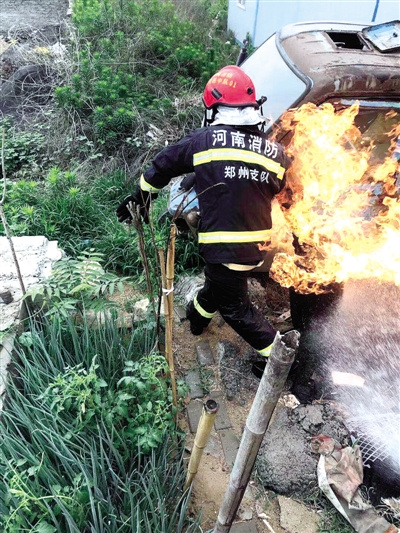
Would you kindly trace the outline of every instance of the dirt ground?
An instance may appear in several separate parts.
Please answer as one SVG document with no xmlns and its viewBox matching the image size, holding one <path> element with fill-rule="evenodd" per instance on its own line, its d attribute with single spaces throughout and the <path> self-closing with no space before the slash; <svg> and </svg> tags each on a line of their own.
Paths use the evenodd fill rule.
<svg viewBox="0 0 400 533">
<path fill-rule="evenodd" d="M 222 453 L 220 455 L 204 454 L 196 477 L 193 484 L 192 501 L 193 513 L 201 512 L 202 518 L 201 524 L 204 531 L 212 529 L 215 525 L 219 508 L 228 485 L 230 472 Z M 215 357 L 219 341 L 228 341 L 245 351 L 249 346 L 217 315 L 206 330 L 199 338 L 191 334 L 187 320 L 175 322 L 173 334 L 175 369 L 182 378 L 186 372 L 197 365 L 195 346 L 199 341 L 208 341 Z M 280 525 L 280 510 L 277 495 L 264 490 L 254 478 L 239 510 L 239 518 L 247 519 L 251 516 L 255 519 L 259 533 L 287 533 Z M 209 395 L 221 391 L 225 396 L 225 403 L 234 431 L 240 440 L 255 394 L 258 383 L 254 378 L 254 386 L 241 391 L 237 397 L 230 396 L 226 400 L 226 390 L 221 378 L 219 366 L 217 363 L 207 374 L 204 379 Z M 283 332 L 292 326 L 287 319 L 289 306 L 287 292 L 270 282 L 266 287 L 266 292 L 269 314 L 275 326 Z M 187 445 L 189 450 L 194 439 L 194 435 L 190 433 L 186 418 L 183 414 L 180 418 L 180 425 L 187 433 Z M 216 432 L 210 436 L 216 438 Z"/>
</svg>

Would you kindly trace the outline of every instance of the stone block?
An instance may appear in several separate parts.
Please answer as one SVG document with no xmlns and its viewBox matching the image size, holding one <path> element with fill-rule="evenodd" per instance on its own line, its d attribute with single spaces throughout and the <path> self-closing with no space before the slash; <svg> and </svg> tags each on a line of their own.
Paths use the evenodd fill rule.
<svg viewBox="0 0 400 533">
<path fill-rule="evenodd" d="M 174 306 L 174 318 L 178 323 L 183 322 L 186 318 L 186 310 L 184 306 L 178 305 L 176 306 Z"/>
<path fill-rule="evenodd" d="M 204 450 L 204 454 L 210 455 L 218 459 L 222 459 L 223 455 L 223 454 L 220 443 L 218 439 L 212 435 L 210 435 L 206 446 Z"/>
<path fill-rule="evenodd" d="M 15 336 L 13 332 L 3 338 L 0 345 L 0 412 L 3 408 L 3 397 L 5 390 L 6 382 L 8 375 L 8 367 L 11 362 L 11 355 L 14 345 L 14 340 Z"/>
<path fill-rule="evenodd" d="M 201 341 L 196 343 L 195 347 L 197 355 L 197 359 L 200 366 L 213 366 L 215 363 L 212 351 L 210 346 L 209 341 Z"/>
<path fill-rule="evenodd" d="M 6 305 L 10 304 L 13 300 L 13 295 L 12 297 L 11 291 L 7 290 L 0 292 L 0 304 L 6 304 Z"/>
<path fill-rule="evenodd" d="M 49 276 L 54 262 L 63 256 L 63 252 L 58 248 L 56 240 L 49 242 L 44 236 L 34 236 L 32 237 L 13 237 L 12 241 L 26 290 L 39 283 Z M 22 298 L 22 291 L 9 241 L 6 237 L 0 237 L 0 285 L 2 295 L 0 309 L 0 331 L 4 332 L 9 329 L 15 332 L 26 315 L 26 306 Z M 0 395 L 2 394 L 7 377 L 8 367 L 10 360 L 10 354 L 13 342 L 13 333 L 10 337 L 6 335 L 2 340 L 0 348 Z M 3 405 L 0 400 L 0 411 Z"/>
<path fill-rule="evenodd" d="M 250 521 L 234 523 L 231 528 L 231 533 L 258 533 L 257 525 L 255 520 L 250 520 Z"/>
<path fill-rule="evenodd" d="M 232 426 L 226 407 L 224 400 L 224 396 L 222 392 L 215 392 L 210 395 L 212 399 L 213 399 L 218 403 L 219 407 L 214 424 L 214 426 L 217 431 L 225 429 L 231 428 Z"/>
<path fill-rule="evenodd" d="M 185 376 L 185 381 L 189 388 L 189 396 L 193 399 L 200 398 L 204 398 L 204 392 L 201 383 L 200 371 L 196 368 L 189 371 Z"/>
<path fill-rule="evenodd" d="M 228 429 L 218 432 L 221 441 L 222 447 L 224 452 L 225 460 L 229 468 L 231 469 L 235 461 L 240 442 L 238 438 L 232 430 Z"/>
<path fill-rule="evenodd" d="M 203 408 L 203 403 L 200 401 L 193 400 L 188 403 L 187 409 L 187 414 L 190 431 L 193 433 L 196 433 L 200 418 L 202 414 Z"/>
</svg>

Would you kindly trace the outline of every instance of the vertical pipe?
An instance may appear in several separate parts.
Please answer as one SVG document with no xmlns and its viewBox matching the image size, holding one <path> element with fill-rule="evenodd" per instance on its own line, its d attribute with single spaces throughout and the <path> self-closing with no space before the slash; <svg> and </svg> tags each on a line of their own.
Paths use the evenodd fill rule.
<svg viewBox="0 0 400 533">
<path fill-rule="evenodd" d="M 219 511 L 216 525 L 213 533 L 229 533 L 234 519 L 245 492 L 253 469 L 260 446 L 274 410 L 282 392 L 298 346 L 300 334 L 296 331 L 292 331 L 281 337 L 279 331 L 276 335 L 267 366 L 260 383 L 247 420 L 238 452 L 231 474 L 229 484 Z"/>
<path fill-rule="evenodd" d="M 379 4 L 380 0 L 376 0 L 376 2 L 372 18 L 372 21 L 370 22 L 375 22 L 379 6 Z"/>
<path fill-rule="evenodd" d="M 165 311 L 166 329 L 165 337 L 166 355 L 169 367 L 171 383 L 173 405 L 177 408 L 177 391 L 172 343 L 173 326 L 174 288 L 173 286 L 174 280 L 175 244 L 177 232 L 177 228 L 175 224 L 171 224 L 169 244 L 167 253 L 166 276 L 166 292 L 165 297 L 166 307 Z"/>
<path fill-rule="evenodd" d="M 255 46 L 256 32 L 258 19 L 259 5 L 259 0 L 256 0 L 255 14 L 254 19 L 253 31 L 252 40 L 252 45 Z"/>
<path fill-rule="evenodd" d="M 192 452 L 189 463 L 184 489 L 185 490 L 189 487 L 197 473 L 199 464 L 204 450 L 207 444 L 209 437 L 219 406 L 214 400 L 208 400 L 204 405 L 202 415 L 200 419 L 196 434 Z"/>
</svg>

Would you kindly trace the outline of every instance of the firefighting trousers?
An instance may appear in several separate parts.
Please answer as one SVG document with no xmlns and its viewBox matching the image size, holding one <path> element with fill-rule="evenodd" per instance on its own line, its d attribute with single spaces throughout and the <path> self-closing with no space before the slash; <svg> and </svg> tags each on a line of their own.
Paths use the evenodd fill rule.
<svg viewBox="0 0 400 533">
<path fill-rule="evenodd" d="M 221 264 L 208 264 L 205 268 L 205 284 L 196 296 L 188 314 L 188 318 L 192 325 L 200 329 L 207 326 L 217 310 L 228 324 L 248 343 L 263 356 L 268 356 L 276 333 L 274 329 L 260 311 L 251 303 L 248 293 L 248 278 L 251 272 L 234 271 L 229 269 Z"/>
</svg>

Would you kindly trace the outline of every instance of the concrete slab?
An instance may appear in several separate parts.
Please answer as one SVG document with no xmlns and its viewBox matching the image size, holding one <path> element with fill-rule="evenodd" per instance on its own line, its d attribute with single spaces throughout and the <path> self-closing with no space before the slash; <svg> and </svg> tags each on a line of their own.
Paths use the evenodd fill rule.
<svg viewBox="0 0 400 533">
<path fill-rule="evenodd" d="M 6 34 L 11 30 L 20 28 L 32 30 L 37 29 L 41 29 L 47 26 L 60 24 L 67 17 L 69 5 L 69 0 L 31 0 L 27 2 L 26 0 L 1 0 L 0 32 Z"/>
<path fill-rule="evenodd" d="M 224 394 L 219 391 L 217 392 L 210 393 L 210 397 L 216 401 L 219 405 L 219 410 L 218 410 L 214 424 L 214 426 L 217 431 L 231 428 L 232 426 L 226 407 L 224 399 Z"/>
<path fill-rule="evenodd" d="M 197 355 L 197 359 L 200 366 L 211 366 L 215 365 L 213 354 L 210 346 L 209 341 L 201 341 L 196 343 L 195 347 Z"/>
<path fill-rule="evenodd" d="M 256 520 L 251 520 L 249 521 L 234 523 L 231 528 L 231 533 L 258 533 L 257 525 L 256 524 Z"/>
<path fill-rule="evenodd" d="M 22 289 L 18 278 L 17 271 L 9 241 L 6 237 L 0 237 L 0 291 L 2 295 L 0 303 L 0 411 L 2 407 L 2 398 L 8 374 L 8 367 L 13 347 L 15 335 L 20 331 L 22 322 L 27 316 L 27 310 L 23 298 Z M 26 291 L 34 285 L 38 284 L 50 275 L 54 263 L 63 257 L 64 253 L 58 248 L 57 241 L 48 241 L 44 236 L 35 236 L 31 237 L 13 237 L 12 241 Z"/>
<path fill-rule="evenodd" d="M 204 454 L 210 455 L 218 459 L 222 459 L 223 457 L 223 453 L 219 439 L 218 439 L 212 435 L 210 435 L 208 442 L 204 450 Z"/>
<path fill-rule="evenodd" d="M 205 394 L 201 384 L 201 378 L 199 370 L 197 368 L 189 371 L 185 376 L 185 381 L 189 388 L 189 396 L 193 399 L 199 398 L 203 398 Z"/>
<path fill-rule="evenodd" d="M 288 531 L 288 533 L 317 533 L 319 530 L 318 523 L 319 525 L 319 518 L 316 513 L 308 509 L 305 505 L 286 497 L 279 495 L 278 500 L 280 508 L 280 520 L 282 528 Z"/>
<path fill-rule="evenodd" d="M 228 429 L 218 432 L 221 441 L 222 447 L 224 452 L 225 460 L 229 468 L 231 469 L 235 461 L 240 442 L 238 438 L 232 430 Z"/>
<path fill-rule="evenodd" d="M 8 367 L 11 362 L 11 355 L 14 345 L 14 340 L 15 336 L 14 332 L 12 332 L 2 338 L 0 346 L 0 412 L 3 408 L 3 398 L 5 391 L 6 384 L 8 373 Z"/>
<path fill-rule="evenodd" d="M 202 414 L 203 408 L 203 402 L 196 400 L 191 400 L 187 407 L 187 415 L 189 426 L 191 433 L 196 433 L 200 418 Z"/>
</svg>

